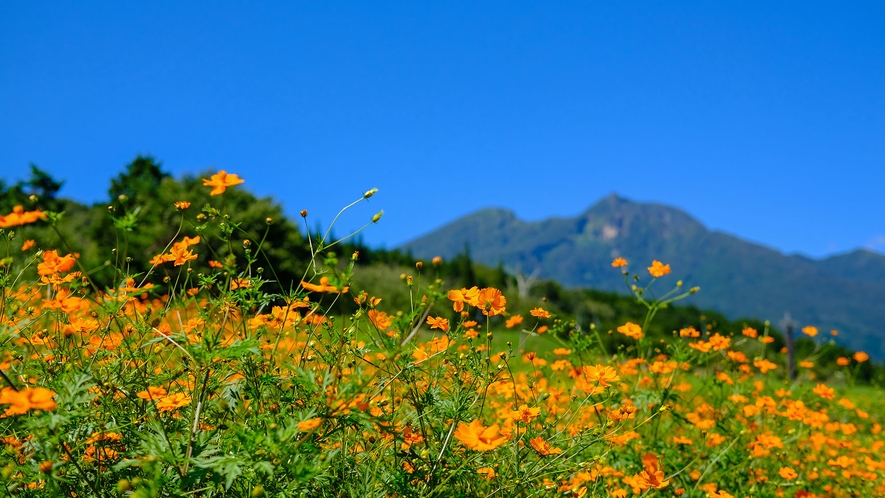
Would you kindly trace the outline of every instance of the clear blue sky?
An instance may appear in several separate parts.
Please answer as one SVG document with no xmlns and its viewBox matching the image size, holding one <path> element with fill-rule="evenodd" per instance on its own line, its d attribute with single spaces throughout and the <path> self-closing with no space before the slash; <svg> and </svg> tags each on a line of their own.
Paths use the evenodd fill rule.
<svg viewBox="0 0 885 498">
<path fill-rule="evenodd" d="M 174 174 L 216 168 L 239 174 L 254 193 L 276 197 L 292 215 L 302 208 L 328 223 L 338 208 L 372 186 L 381 189 L 376 199 L 344 220 L 338 232 L 359 225 L 383 207 L 384 219 L 365 234 L 369 244 L 394 246 L 484 206 L 510 207 L 526 219 L 575 215 L 611 191 L 636 200 L 661 202 L 684 208 L 707 225 L 785 251 L 818 256 L 865 246 L 885 250 L 885 2 L 418 2 L 287 2 L 268 3 L 190 2 L 5 2 L 0 8 L 0 176 L 10 182 L 25 176 L 31 161 L 67 182 L 61 194 L 89 203 L 105 197 L 109 180 L 140 152 L 155 156 Z"/>
</svg>

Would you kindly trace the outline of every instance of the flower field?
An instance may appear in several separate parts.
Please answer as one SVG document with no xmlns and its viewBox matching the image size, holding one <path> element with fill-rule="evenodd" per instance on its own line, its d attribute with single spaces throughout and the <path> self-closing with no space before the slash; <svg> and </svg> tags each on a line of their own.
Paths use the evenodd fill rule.
<svg viewBox="0 0 885 498">
<path fill-rule="evenodd" d="M 419 263 L 399 280 L 409 305 L 389 308 L 390 299 L 354 285 L 361 254 L 334 255 L 339 242 L 321 237 L 306 240 L 311 256 L 300 282 L 280 282 L 262 255 L 263 235 L 240 232 L 236 212 L 225 212 L 225 194 L 244 180 L 222 171 L 203 181 L 215 201 L 199 210 L 184 198 L 167 208 L 178 213 L 180 229 L 150 260 L 148 272 L 132 272 L 125 256 L 113 261 L 115 286 L 98 288 L 74 251 L 26 238 L 31 224 L 63 225 L 60 214 L 22 206 L 0 217 L 3 242 L 0 315 L 0 406 L 3 449 L 0 478 L 7 496 L 311 496 L 579 496 L 792 497 L 885 496 L 882 420 L 884 401 L 879 391 L 852 383 L 858 368 L 870 358 L 862 352 L 839 359 L 838 375 L 820 379 L 811 368 L 827 344 L 814 326 L 801 331 L 818 342 L 813 354 L 797 358 L 798 378 L 789 380 L 783 351 L 774 349 L 768 329 L 717 330 L 714 326 L 675 329 L 667 340 L 647 336 L 647 328 L 673 304 L 698 290 L 685 288 L 665 261 L 633 263 L 627 254 L 611 262 L 647 313 L 608 331 L 551 313 L 542 299 L 522 313 L 507 307 L 514 299 L 498 288 L 453 285 L 439 276 L 440 259 Z M 207 246 L 210 226 L 230 251 L 221 258 Z M 195 261 L 205 262 L 212 271 L 194 271 Z M 376 194 L 370 189 L 354 205 Z"/>
</svg>

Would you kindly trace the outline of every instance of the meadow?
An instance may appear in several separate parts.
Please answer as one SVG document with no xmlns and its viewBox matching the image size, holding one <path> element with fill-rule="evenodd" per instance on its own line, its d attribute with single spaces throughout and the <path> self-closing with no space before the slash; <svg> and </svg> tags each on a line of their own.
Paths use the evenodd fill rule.
<svg viewBox="0 0 885 498">
<path fill-rule="evenodd" d="M 837 357 L 835 369 L 823 376 L 815 363 L 833 351 L 829 332 L 806 326 L 799 332 L 814 346 L 801 352 L 795 381 L 785 371 L 785 353 L 767 325 L 726 331 L 711 324 L 671 329 L 665 339 L 648 333 L 679 301 L 699 290 L 682 282 L 666 262 L 615 259 L 611 264 L 644 312 L 608 330 L 556 314 L 543 298 L 530 303 L 498 288 L 454 284 L 443 277 L 441 260 L 419 261 L 394 279 L 400 296 L 390 299 L 359 278 L 360 251 L 341 255 L 342 240 L 307 232 L 302 243 L 309 258 L 296 281 L 283 280 L 264 256 L 267 234 L 246 232 L 227 198 L 244 180 L 222 170 L 201 182 L 211 201 L 202 206 L 183 198 L 165 207 L 179 226 L 149 261 L 134 262 L 126 251 L 127 236 L 139 228 L 111 208 L 108 214 L 118 232 L 107 252 L 113 285 L 102 287 L 65 238 L 64 215 L 40 208 L 39 197 L 0 216 L 2 231 L 0 402 L 3 449 L 0 478 L 7 496 L 279 496 L 465 496 L 549 496 L 820 497 L 885 495 L 881 390 L 854 382 L 871 359 L 863 352 Z M 51 247 L 27 234 L 36 224 L 52 227 L 60 243 Z M 373 188 L 344 210 L 375 196 Z M 380 212 L 367 221 L 365 229 L 382 219 Z"/>
</svg>

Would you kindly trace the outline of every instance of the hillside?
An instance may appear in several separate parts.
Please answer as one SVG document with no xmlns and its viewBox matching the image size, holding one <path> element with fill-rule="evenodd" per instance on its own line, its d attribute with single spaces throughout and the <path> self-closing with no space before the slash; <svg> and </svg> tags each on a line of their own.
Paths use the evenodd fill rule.
<svg viewBox="0 0 885 498">
<path fill-rule="evenodd" d="M 450 257 L 463 252 L 468 246 L 472 259 L 488 265 L 503 264 L 507 270 L 528 274 L 537 270 L 542 278 L 554 279 L 567 286 L 622 291 L 625 286 L 620 274 L 609 265 L 614 257 L 622 256 L 631 262 L 631 271 L 645 273 L 645 268 L 654 258 L 669 263 L 673 269 L 673 276 L 703 289 L 689 301 L 699 307 L 716 309 L 733 318 L 749 316 L 777 322 L 787 310 L 803 325 L 814 325 L 823 330 L 837 329 L 846 346 L 863 350 L 878 358 L 885 358 L 885 305 L 885 256 L 861 250 L 820 260 L 782 253 L 721 232 L 712 231 L 683 211 L 660 204 L 634 202 L 612 194 L 574 218 L 555 218 L 534 222 L 521 221 L 513 212 L 502 209 L 485 209 L 464 217 L 402 246 L 419 258 L 440 255 Z"/>
</svg>

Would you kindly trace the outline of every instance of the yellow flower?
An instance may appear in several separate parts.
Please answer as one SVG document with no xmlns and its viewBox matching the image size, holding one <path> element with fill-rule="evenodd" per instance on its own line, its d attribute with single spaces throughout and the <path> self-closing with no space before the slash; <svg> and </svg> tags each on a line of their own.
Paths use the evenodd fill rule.
<svg viewBox="0 0 885 498">
<path fill-rule="evenodd" d="M 616 268 L 618 267 L 622 267 L 627 266 L 627 262 L 624 258 L 620 257 L 618 257 L 612 261 L 611 265 Z"/>
</svg>

